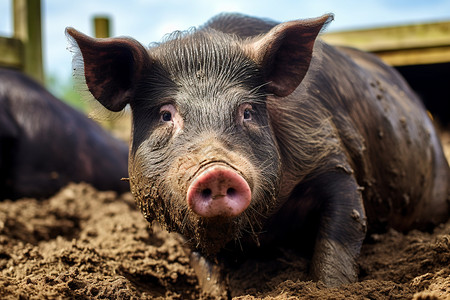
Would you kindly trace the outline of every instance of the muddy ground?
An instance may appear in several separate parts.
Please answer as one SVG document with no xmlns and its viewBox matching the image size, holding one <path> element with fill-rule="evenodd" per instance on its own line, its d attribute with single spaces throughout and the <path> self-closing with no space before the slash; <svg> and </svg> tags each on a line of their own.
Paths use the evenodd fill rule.
<svg viewBox="0 0 450 300">
<path fill-rule="evenodd" d="M 119 196 L 112 192 L 99 192 L 84 184 L 71 184 L 47 200 L 26 199 L 0 202 L 0 299 L 56 299 L 60 298 L 83 299 L 196 299 L 204 297 L 200 290 L 181 238 L 176 235 L 166 233 L 155 226 L 151 229 L 135 206 L 130 194 Z M 359 261 L 361 281 L 337 288 L 327 288 L 320 283 L 306 281 L 305 273 L 308 262 L 287 249 L 280 249 L 274 257 L 245 262 L 239 269 L 228 272 L 232 296 L 238 299 L 298 299 L 450 299 L 450 222 L 438 226 L 432 233 L 414 231 L 404 234 L 395 231 L 371 236 L 364 246 Z M 450 147 L 450 133 L 443 137 L 448 155 Z"/>
</svg>

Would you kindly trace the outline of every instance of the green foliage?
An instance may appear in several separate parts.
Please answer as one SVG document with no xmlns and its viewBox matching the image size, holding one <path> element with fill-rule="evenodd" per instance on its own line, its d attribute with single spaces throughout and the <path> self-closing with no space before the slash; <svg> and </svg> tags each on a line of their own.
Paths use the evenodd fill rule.
<svg viewBox="0 0 450 300">
<path fill-rule="evenodd" d="M 73 80 L 71 76 L 65 80 L 57 76 L 52 74 L 46 76 L 46 86 L 55 96 L 71 106 L 83 112 L 86 112 L 88 108 L 87 103 L 83 100 L 78 92 L 74 90 L 73 85 Z"/>
</svg>

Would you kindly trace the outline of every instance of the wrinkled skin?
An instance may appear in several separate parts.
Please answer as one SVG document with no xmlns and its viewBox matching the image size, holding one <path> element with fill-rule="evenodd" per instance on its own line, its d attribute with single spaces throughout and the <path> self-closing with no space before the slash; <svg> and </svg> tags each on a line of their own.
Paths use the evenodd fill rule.
<svg viewBox="0 0 450 300">
<path fill-rule="evenodd" d="M 234 14 L 224 14 L 213 19 L 198 30 L 170 36 L 165 42 L 146 49 L 130 38 L 92 39 L 70 28 L 66 30 L 69 38 L 79 50 L 75 69 L 85 76 L 87 85 L 93 96 L 108 109 L 118 111 L 129 103 L 133 116 L 133 140 L 130 148 L 129 171 L 131 190 L 145 217 L 150 221 L 158 221 L 165 229 L 182 233 L 193 250 L 191 257 L 201 285 L 212 295 L 226 297 L 226 285 L 219 265 L 251 251 L 253 247 L 287 244 L 311 256 L 310 277 L 333 286 L 358 280 L 356 261 L 367 230 L 426 228 L 444 221 L 449 217 L 449 169 L 432 123 L 420 101 L 398 74 L 371 55 L 347 48 L 334 48 L 315 38 L 332 17 L 327 15 L 315 19 L 278 23 Z"/>
<path fill-rule="evenodd" d="M 0 69 L 0 199 L 14 199 L 22 197 L 31 197 L 36 198 L 47 197 L 55 193 L 70 182 L 86 182 L 101 190 L 114 190 L 121 193 L 129 190 L 128 183 L 119 181 L 123 177 L 127 177 L 127 164 L 128 154 L 127 145 L 113 137 L 94 122 L 79 112 L 71 108 L 50 94 L 47 90 L 31 79 L 16 71 Z"/>
</svg>

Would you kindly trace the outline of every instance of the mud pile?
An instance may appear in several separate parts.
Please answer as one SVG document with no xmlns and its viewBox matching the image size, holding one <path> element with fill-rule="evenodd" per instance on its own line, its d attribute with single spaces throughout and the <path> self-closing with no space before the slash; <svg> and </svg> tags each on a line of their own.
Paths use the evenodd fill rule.
<svg viewBox="0 0 450 300">
<path fill-rule="evenodd" d="M 85 184 L 68 186 L 49 200 L 23 199 L 15 202 L 7 201 L 0 203 L 0 298 L 23 299 L 62 298 L 112 298 L 117 299 L 148 298 L 197 299 L 202 296 L 194 273 L 189 264 L 188 255 L 179 236 L 165 232 L 154 226 L 150 229 L 148 224 L 136 209 L 130 193 L 119 197 L 114 192 L 99 192 Z M 257 259 L 247 262 L 229 274 L 232 295 L 241 299 L 298 297 L 305 296 L 321 298 L 359 298 L 381 299 L 392 298 L 405 299 L 415 297 L 422 300 L 432 295 L 436 299 L 450 297 L 450 222 L 437 227 L 432 233 L 413 231 L 405 235 L 394 231 L 379 235 L 373 235 L 363 248 L 360 260 L 360 282 L 336 288 L 326 288 L 322 284 L 304 281 L 307 261 L 287 249 L 279 249 L 279 254 L 268 259 Z"/>
</svg>

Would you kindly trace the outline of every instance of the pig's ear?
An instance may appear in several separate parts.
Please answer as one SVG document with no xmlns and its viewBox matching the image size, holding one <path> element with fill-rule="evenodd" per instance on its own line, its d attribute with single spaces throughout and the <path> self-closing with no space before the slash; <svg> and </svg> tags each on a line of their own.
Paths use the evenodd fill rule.
<svg viewBox="0 0 450 300">
<path fill-rule="evenodd" d="M 324 26 L 333 20 L 333 15 L 329 14 L 313 19 L 293 21 L 282 23 L 274 27 L 266 34 L 248 44 L 248 53 L 260 66 L 267 82 L 267 90 L 272 93 L 278 96 L 283 97 L 287 96 L 293 92 L 304 78 L 309 67 L 316 38 Z"/>
<path fill-rule="evenodd" d="M 151 60 L 145 48 L 138 42 L 130 38 L 108 38 L 104 39 L 92 38 L 79 32 L 72 28 L 66 28 L 66 34 L 74 54 L 73 67 L 75 76 L 79 75 L 84 77 L 88 88 L 93 97 L 109 110 L 117 112 L 121 110 L 127 105 L 134 94 L 136 85 L 145 70 L 150 68 Z"/>
</svg>

